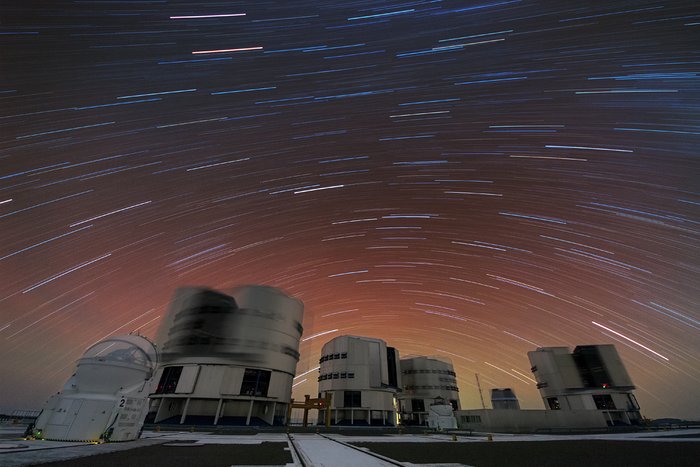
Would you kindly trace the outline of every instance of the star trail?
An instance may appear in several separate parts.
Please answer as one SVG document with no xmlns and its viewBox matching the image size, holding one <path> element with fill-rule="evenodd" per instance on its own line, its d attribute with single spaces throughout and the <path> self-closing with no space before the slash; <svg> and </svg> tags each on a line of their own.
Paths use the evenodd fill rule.
<svg viewBox="0 0 700 467">
<path fill-rule="evenodd" d="M 0 365 L 0 408 L 37 408 L 63 384 L 86 347 L 111 334 L 136 331 L 153 338 L 175 287 L 200 284 L 223 290 L 243 283 L 277 286 L 306 303 L 298 375 L 293 397 L 317 394 L 315 372 L 322 344 L 336 335 L 351 334 L 383 338 L 403 354 L 443 355 L 455 363 L 463 408 L 480 408 L 475 372 L 485 389 L 513 387 L 524 408 L 543 408 L 525 353 L 539 346 L 615 343 L 633 380 L 644 416 L 700 418 L 700 253 L 700 9 L 695 2 L 650 0 L 583 3 L 513 0 L 179 2 L 163 0 L 22 2 L 4 3 L 0 28 Z"/>
</svg>

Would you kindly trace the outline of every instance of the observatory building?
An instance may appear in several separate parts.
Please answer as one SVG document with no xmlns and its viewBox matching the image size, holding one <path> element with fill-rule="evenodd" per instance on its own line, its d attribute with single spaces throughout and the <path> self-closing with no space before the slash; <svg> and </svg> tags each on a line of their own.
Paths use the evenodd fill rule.
<svg viewBox="0 0 700 467">
<path fill-rule="evenodd" d="M 518 400 L 510 389 L 494 389 L 492 393 L 492 409 L 462 410 L 457 413 L 459 428 L 481 431 L 533 433 L 544 430 L 566 431 L 571 430 L 604 430 L 611 426 L 639 425 L 642 420 L 639 406 L 633 393 L 634 387 L 614 345 L 578 345 L 572 353 L 567 347 L 542 347 L 528 353 L 534 376 L 545 406 L 545 410 L 520 410 Z"/>
<path fill-rule="evenodd" d="M 448 359 L 441 357 L 416 356 L 401 359 L 400 364 L 402 379 L 402 391 L 398 396 L 400 411 L 400 423 L 406 425 L 424 425 L 430 411 L 430 406 L 434 404 L 441 405 L 446 404 L 451 405 L 453 410 L 460 410 L 459 394 L 454 367 Z"/>
<path fill-rule="evenodd" d="M 527 353 L 533 372 L 546 409 L 567 411 L 572 410 L 596 410 L 603 413 L 609 425 L 632 425 L 641 423 L 640 408 L 633 393 L 634 386 L 614 346 L 615 345 L 591 345 L 577 346 L 572 353 L 567 347 L 544 347 Z"/>
<path fill-rule="evenodd" d="M 398 366 L 399 358 L 397 349 L 387 346 L 383 340 L 356 336 L 339 336 L 323 345 L 319 373 L 319 397 L 325 397 L 327 393 L 332 393 L 331 416 L 331 423 L 338 425 L 386 425 L 395 426 L 397 422 L 395 401 L 395 397 L 401 383 L 401 374 Z M 319 413 L 319 420 L 325 420 L 325 409 Z"/>
<path fill-rule="evenodd" d="M 520 410 L 519 402 L 515 393 L 511 388 L 495 388 L 491 390 L 491 402 L 493 409 Z"/>
<path fill-rule="evenodd" d="M 274 288 L 265 286 L 244 286 L 235 289 L 231 295 L 204 288 L 182 288 L 177 290 L 165 321 L 161 325 L 158 340 L 161 350 L 161 365 L 156 375 L 157 385 L 151 397 L 149 422 L 162 424 L 241 425 L 280 425 L 285 423 L 291 396 L 291 388 L 299 356 L 299 344 L 302 333 L 303 303 Z"/>
<path fill-rule="evenodd" d="M 34 434 L 35 438 L 68 441 L 124 441 L 136 439 L 139 435 L 148 409 L 148 398 L 157 364 L 157 352 L 152 342 L 138 335 L 122 335 L 108 338 L 88 348 L 77 364 L 76 371 L 66 383 L 62 391 L 50 398 L 35 422 Z"/>
</svg>

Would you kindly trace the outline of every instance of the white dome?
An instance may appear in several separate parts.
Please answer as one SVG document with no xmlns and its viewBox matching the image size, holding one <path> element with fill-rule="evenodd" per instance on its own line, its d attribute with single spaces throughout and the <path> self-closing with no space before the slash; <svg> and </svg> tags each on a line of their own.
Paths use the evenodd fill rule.
<svg viewBox="0 0 700 467">
<path fill-rule="evenodd" d="M 154 370 L 158 362 L 157 352 L 153 343 L 144 337 L 136 335 L 119 335 L 105 339 L 87 349 L 82 358 L 83 359 L 95 359 L 99 361 L 120 362 L 142 366 Z"/>
</svg>

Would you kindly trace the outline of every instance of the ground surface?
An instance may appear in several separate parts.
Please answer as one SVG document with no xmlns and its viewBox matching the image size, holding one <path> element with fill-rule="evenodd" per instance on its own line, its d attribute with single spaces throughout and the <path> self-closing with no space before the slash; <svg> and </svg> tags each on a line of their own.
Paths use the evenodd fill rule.
<svg viewBox="0 0 700 467">
<path fill-rule="evenodd" d="M 476 467 L 625 467 L 629 466 L 680 467 L 700 466 L 700 430 L 682 430 L 650 432 L 577 435 L 522 435 L 494 434 L 491 442 L 485 433 L 403 433 L 365 430 L 351 433 L 345 429 L 342 433 L 296 433 L 216 434 L 205 432 L 144 432 L 142 439 L 121 443 L 95 444 L 29 440 L 21 439 L 21 427 L 6 427 L 0 431 L 0 467 L 16 467 L 34 465 L 61 467 L 118 466 L 157 467 L 222 467 L 250 465 L 273 465 L 327 467 L 375 467 L 395 465 L 441 465 L 466 465 Z"/>
<path fill-rule="evenodd" d="M 38 465 L 57 467 L 92 467 L 96 466 L 105 467 L 140 466 L 157 467 L 161 466 L 174 467 L 218 467 L 236 465 L 284 465 L 292 462 L 292 458 L 287 448 L 287 443 L 264 442 L 260 444 L 195 444 L 191 446 L 162 444 L 106 454 L 43 464 Z"/>
<path fill-rule="evenodd" d="M 357 443 L 358 446 L 366 447 L 375 452 L 402 462 L 421 463 L 458 463 L 481 467 L 603 467 L 627 466 L 644 467 L 675 467 L 700 465 L 700 442 L 679 444 L 662 442 L 616 441 L 582 440 L 580 441 L 539 441 L 507 442 L 455 443 L 448 446 L 443 443 Z"/>
</svg>

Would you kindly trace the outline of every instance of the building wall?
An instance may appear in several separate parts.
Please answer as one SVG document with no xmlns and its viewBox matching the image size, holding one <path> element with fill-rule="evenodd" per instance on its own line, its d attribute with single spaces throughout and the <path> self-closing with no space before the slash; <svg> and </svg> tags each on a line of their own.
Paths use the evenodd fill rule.
<svg viewBox="0 0 700 467">
<path fill-rule="evenodd" d="M 528 352 L 528 357 L 532 366 L 532 371 L 537 381 L 538 388 L 543 398 L 560 394 L 567 388 L 574 388 L 583 386 L 576 364 L 568 347 L 550 347 L 548 348 L 541 348 L 534 351 Z"/>
<path fill-rule="evenodd" d="M 613 345 L 599 345 L 601 346 L 596 346 L 604 365 L 606 367 L 611 380 L 611 386 L 618 387 L 632 387 L 633 385 L 632 381 L 618 353 Z"/>
<path fill-rule="evenodd" d="M 584 410 L 559 411 L 545 410 L 476 409 L 478 410 L 462 410 L 455 413 L 459 429 L 464 429 L 482 432 L 527 433 L 587 430 L 601 430 L 608 427 L 603 413 L 598 411 Z"/>
<path fill-rule="evenodd" d="M 181 376 L 174 392 L 169 394 L 185 396 L 194 394 L 198 397 L 217 399 L 221 397 L 247 395 L 240 392 L 246 367 L 227 365 L 183 365 L 183 376 L 189 368 L 196 376 L 191 385 L 187 384 L 188 380 Z M 287 404 L 291 399 L 291 394 L 286 388 L 292 384 L 293 376 L 283 373 L 271 371 L 267 397 Z M 180 365 L 169 365 L 160 369 L 156 376 L 156 381 L 160 381 L 164 370 L 169 367 L 176 367 Z"/>
<path fill-rule="evenodd" d="M 354 336 L 339 336 L 324 345 L 321 354 L 319 374 L 319 395 L 323 398 L 327 392 L 333 393 L 331 422 L 335 424 L 395 424 L 395 413 L 394 398 L 401 380 L 398 361 L 398 352 L 394 349 L 388 348 L 383 340 Z M 395 362 L 394 369 L 390 368 L 392 357 Z M 319 420 L 324 420 L 324 414 L 319 414 Z"/>
</svg>

